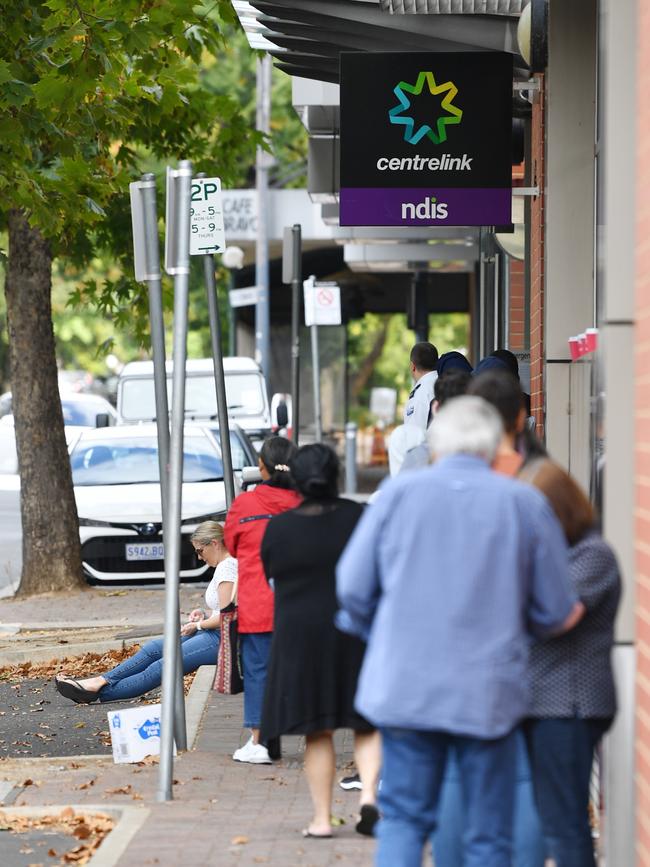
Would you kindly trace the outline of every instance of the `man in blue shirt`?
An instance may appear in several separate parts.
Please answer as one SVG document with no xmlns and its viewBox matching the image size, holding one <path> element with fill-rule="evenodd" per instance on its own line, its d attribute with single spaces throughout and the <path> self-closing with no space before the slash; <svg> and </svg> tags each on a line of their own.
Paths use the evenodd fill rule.
<svg viewBox="0 0 650 867">
<path fill-rule="evenodd" d="M 515 766 L 515 731 L 528 706 L 526 667 L 530 633 L 544 635 L 568 629 L 579 619 L 582 610 L 569 589 L 565 537 L 545 498 L 532 488 L 490 470 L 503 431 L 498 413 L 479 397 L 459 397 L 448 403 L 435 418 L 428 435 L 436 463 L 428 469 L 405 473 L 390 481 L 360 521 L 338 565 L 338 586 L 341 627 L 367 638 L 368 646 L 357 692 L 357 709 L 382 730 L 384 757 L 380 803 L 383 815 L 379 831 L 377 867 L 420 867 L 424 843 L 436 826 L 438 803 L 448 749 L 456 751 L 466 806 L 465 867 L 510 867 Z"/>
</svg>

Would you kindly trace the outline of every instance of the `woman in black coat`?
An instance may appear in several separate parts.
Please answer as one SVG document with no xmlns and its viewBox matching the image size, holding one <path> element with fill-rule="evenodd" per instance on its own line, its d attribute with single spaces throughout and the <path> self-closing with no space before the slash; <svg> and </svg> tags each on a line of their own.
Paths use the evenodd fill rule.
<svg viewBox="0 0 650 867">
<path fill-rule="evenodd" d="M 262 721 L 262 736 L 265 741 L 286 733 L 306 735 L 305 768 L 314 807 L 314 817 L 303 835 L 313 837 L 332 836 L 331 816 L 332 790 L 335 772 L 334 731 L 339 728 L 352 728 L 355 733 L 355 758 L 362 782 L 360 819 L 356 827 L 361 834 L 372 834 L 378 815 L 375 800 L 380 763 L 379 734 L 354 710 L 354 698 L 365 647 L 360 640 L 339 631 L 334 625 L 337 610 L 335 570 L 337 562 L 363 510 L 358 503 L 338 497 L 337 488 L 339 466 L 335 453 L 325 445 L 317 444 L 302 447 L 288 464 L 297 489 L 304 499 L 298 507 L 271 519 L 263 539 L 261 553 L 266 576 L 275 589 L 275 618 Z"/>
</svg>

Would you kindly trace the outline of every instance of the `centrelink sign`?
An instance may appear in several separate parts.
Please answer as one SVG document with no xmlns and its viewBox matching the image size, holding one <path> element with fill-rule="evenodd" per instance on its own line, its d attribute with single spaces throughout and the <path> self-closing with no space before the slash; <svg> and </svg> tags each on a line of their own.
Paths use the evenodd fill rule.
<svg viewBox="0 0 650 867">
<path fill-rule="evenodd" d="M 511 223 L 512 55 L 498 52 L 422 53 L 341 53 L 341 159 L 340 222 L 341 226 L 506 225 Z"/>
</svg>

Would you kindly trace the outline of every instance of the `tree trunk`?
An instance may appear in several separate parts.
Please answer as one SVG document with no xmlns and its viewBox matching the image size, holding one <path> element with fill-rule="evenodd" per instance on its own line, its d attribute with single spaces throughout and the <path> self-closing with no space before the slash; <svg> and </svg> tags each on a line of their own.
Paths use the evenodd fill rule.
<svg viewBox="0 0 650 867">
<path fill-rule="evenodd" d="M 9 252 L 5 288 L 6 295 L 13 405 L 21 487 L 21 511 L 23 535 L 22 552 L 23 563 L 19 594 L 24 595 L 86 586 L 83 578 L 77 513 L 58 388 L 56 359 L 51 306 L 51 252 L 48 244 L 37 230 L 30 227 L 23 213 L 14 209 L 9 215 Z"/>
</svg>

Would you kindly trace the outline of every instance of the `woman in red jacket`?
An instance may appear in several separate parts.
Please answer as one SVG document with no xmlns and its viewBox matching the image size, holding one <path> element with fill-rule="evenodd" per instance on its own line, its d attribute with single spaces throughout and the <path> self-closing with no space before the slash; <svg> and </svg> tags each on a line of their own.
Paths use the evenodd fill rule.
<svg viewBox="0 0 650 867">
<path fill-rule="evenodd" d="M 274 596 L 265 578 L 261 557 L 261 544 L 269 519 L 275 515 L 297 506 L 302 500 L 294 490 L 289 472 L 289 462 L 296 451 L 295 445 L 284 437 L 274 436 L 264 441 L 259 460 L 259 466 L 263 481 L 252 491 L 240 494 L 234 501 L 226 518 L 224 540 L 229 553 L 238 560 L 238 623 L 244 684 L 244 727 L 251 729 L 251 739 L 232 755 L 236 761 L 254 763 L 270 763 L 271 759 L 265 745 L 259 743 L 259 731 L 274 617 Z"/>
</svg>

